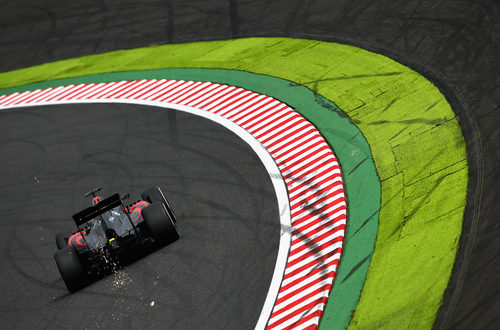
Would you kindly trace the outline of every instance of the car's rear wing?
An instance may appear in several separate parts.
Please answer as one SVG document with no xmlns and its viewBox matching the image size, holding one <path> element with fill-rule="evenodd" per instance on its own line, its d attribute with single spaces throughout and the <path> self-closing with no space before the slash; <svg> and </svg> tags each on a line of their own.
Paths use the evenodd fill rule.
<svg viewBox="0 0 500 330">
<path fill-rule="evenodd" d="M 120 195 L 117 193 L 101 201 L 97 204 L 81 211 L 77 213 L 72 216 L 75 222 L 78 227 L 83 224 L 116 207 L 122 205 L 122 201 Z"/>
</svg>

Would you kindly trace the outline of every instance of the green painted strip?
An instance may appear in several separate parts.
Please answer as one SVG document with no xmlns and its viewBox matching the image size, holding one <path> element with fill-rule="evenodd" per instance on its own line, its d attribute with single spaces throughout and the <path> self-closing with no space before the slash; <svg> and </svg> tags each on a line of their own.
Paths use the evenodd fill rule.
<svg viewBox="0 0 500 330">
<path fill-rule="evenodd" d="M 432 326 L 451 273 L 461 229 L 467 186 L 467 166 L 465 144 L 457 119 L 445 98 L 436 87 L 416 72 L 386 57 L 351 46 L 308 40 L 280 38 L 252 38 L 243 39 L 161 46 L 114 52 L 63 61 L 0 74 L 0 89 L 35 82 L 105 72 L 181 67 L 218 68 L 243 70 L 282 78 L 310 88 L 327 99 L 332 100 L 357 124 L 370 145 L 379 176 L 382 181 L 381 206 L 377 243 L 361 298 L 351 322 L 350 328 L 428 328 Z M 322 324 L 330 325 L 325 317 Z"/>
<path fill-rule="evenodd" d="M 342 168 L 349 209 L 349 219 L 342 259 L 334 288 L 331 293 L 332 297 L 341 297 L 341 299 L 330 299 L 329 308 L 336 316 L 333 320 L 337 328 L 346 328 L 351 318 L 351 314 L 357 303 L 365 280 L 370 258 L 373 252 L 377 232 L 380 203 L 380 185 L 368 144 L 359 130 L 335 104 L 316 94 L 309 89 L 282 79 L 235 70 L 191 69 L 164 69 L 162 70 L 126 72 L 85 76 L 21 86 L 17 88 L 2 91 L 2 94 L 74 84 L 109 82 L 123 80 L 158 79 L 164 78 L 214 82 L 237 86 L 273 97 L 287 104 L 315 124 L 327 141 L 333 148 Z"/>
</svg>

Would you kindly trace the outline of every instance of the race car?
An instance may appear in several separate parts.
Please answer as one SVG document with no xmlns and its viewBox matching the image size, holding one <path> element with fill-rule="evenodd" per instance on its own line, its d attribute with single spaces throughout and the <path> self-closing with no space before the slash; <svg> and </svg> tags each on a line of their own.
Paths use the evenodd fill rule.
<svg viewBox="0 0 500 330">
<path fill-rule="evenodd" d="M 176 217 L 162 190 L 158 187 L 149 188 L 141 194 L 141 200 L 125 205 L 124 201 L 129 198 L 128 194 L 124 195 L 114 194 L 104 199 L 96 194 L 102 188 L 98 187 L 86 193 L 85 197 L 92 196 L 92 205 L 72 216 L 78 230 L 59 233 L 55 235 L 57 250 L 54 255 L 55 261 L 68 290 L 74 292 L 79 290 L 96 279 L 115 270 L 120 263 L 135 252 L 160 248 L 179 239 L 179 234 L 175 225 Z"/>
</svg>

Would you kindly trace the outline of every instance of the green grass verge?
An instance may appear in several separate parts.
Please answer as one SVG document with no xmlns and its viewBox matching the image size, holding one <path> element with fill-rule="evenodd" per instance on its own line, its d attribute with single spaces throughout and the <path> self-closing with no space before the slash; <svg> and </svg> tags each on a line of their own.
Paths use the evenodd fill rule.
<svg viewBox="0 0 500 330">
<path fill-rule="evenodd" d="M 437 88 L 419 74 L 386 57 L 346 45 L 306 40 L 279 38 L 252 38 L 247 39 L 162 46 L 115 52 L 47 64 L 0 74 L 0 88 L 8 88 L 33 82 L 106 72 L 153 69 L 171 67 L 189 67 L 235 69 L 279 77 L 307 87 L 337 104 L 358 126 L 370 145 L 382 186 L 382 196 L 377 243 L 361 298 L 350 324 L 350 328 L 431 328 L 437 312 L 453 266 L 465 204 L 467 181 L 467 165 L 464 139 L 455 115 L 444 97 Z"/>
<path fill-rule="evenodd" d="M 78 84 L 111 82 L 125 80 L 158 79 L 168 78 L 180 80 L 207 81 L 237 86 L 273 97 L 287 104 L 300 113 L 316 126 L 330 145 L 335 147 L 335 152 L 343 171 L 344 185 L 349 207 L 349 219 L 346 231 L 341 264 L 337 272 L 335 285 L 328 301 L 322 322 L 330 328 L 339 329 L 347 327 L 360 296 L 365 281 L 370 259 L 373 254 L 377 234 L 381 187 L 372 157 L 369 145 L 359 130 L 336 105 L 305 87 L 279 78 L 236 70 L 210 69 L 186 69 L 173 68 L 152 70 L 110 73 L 69 78 L 25 85 L 11 89 L 10 92 L 23 91 L 28 87 L 32 90 Z"/>
</svg>

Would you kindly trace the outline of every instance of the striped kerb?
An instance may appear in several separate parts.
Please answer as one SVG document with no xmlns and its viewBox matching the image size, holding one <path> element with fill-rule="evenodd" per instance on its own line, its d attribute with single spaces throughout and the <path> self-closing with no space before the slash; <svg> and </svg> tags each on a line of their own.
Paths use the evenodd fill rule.
<svg viewBox="0 0 500 330">
<path fill-rule="evenodd" d="M 122 81 L 107 83 L 71 85 L 0 96 L 0 108 L 11 108 L 20 106 L 65 103 L 80 100 L 96 101 L 115 100 L 138 100 L 162 102 L 192 107 L 194 111 L 207 111 L 234 122 L 255 137 L 270 154 L 280 170 L 288 191 L 291 216 L 291 241 L 280 288 L 267 324 L 267 329 L 304 328 L 317 328 L 333 283 L 341 255 L 347 216 L 347 212 L 341 170 L 333 152 L 315 127 L 299 114 L 285 104 L 273 98 L 237 87 L 206 82 L 161 79 L 157 80 Z"/>
</svg>

